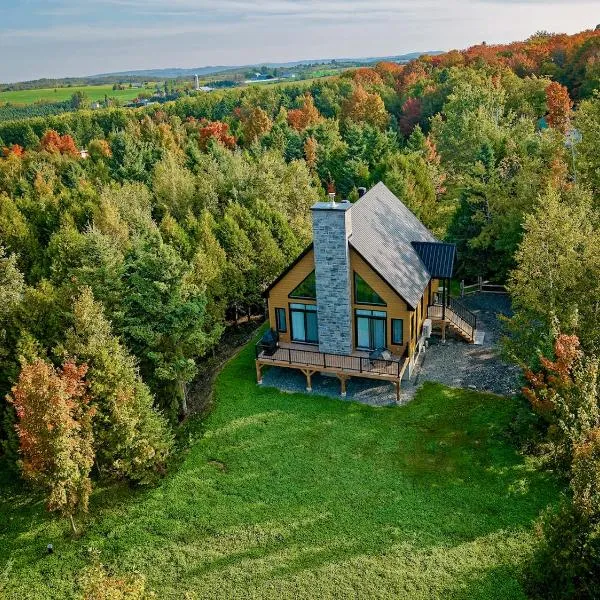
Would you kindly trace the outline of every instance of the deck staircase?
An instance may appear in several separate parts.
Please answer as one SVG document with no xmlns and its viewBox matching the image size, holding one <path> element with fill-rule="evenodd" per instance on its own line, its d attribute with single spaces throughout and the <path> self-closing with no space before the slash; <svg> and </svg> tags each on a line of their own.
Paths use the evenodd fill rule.
<svg viewBox="0 0 600 600">
<path fill-rule="evenodd" d="M 437 303 L 428 307 L 428 317 L 435 323 L 445 324 L 446 330 L 451 330 L 468 342 L 477 345 L 482 345 L 484 340 L 485 334 L 483 331 L 477 330 L 477 316 L 455 298 L 449 298 L 445 307 L 442 303 Z"/>
</svg>

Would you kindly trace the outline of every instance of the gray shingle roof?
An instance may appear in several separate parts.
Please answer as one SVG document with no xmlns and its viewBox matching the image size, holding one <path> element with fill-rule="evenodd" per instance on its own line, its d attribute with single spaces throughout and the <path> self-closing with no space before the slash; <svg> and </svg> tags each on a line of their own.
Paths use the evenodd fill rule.
<svg viewBox="0 0 600 600">
<path fill-rule="evenodd" d="M 413 242 L 422 242 L 439 243 L 433 235 L 418 219 L 381 181 L 351 207 L 352 233 L 349 240 L 350 244 L 378 273 L 412 308 L 416 308 L 432 276 L 413 245 Z"/>
</svg>

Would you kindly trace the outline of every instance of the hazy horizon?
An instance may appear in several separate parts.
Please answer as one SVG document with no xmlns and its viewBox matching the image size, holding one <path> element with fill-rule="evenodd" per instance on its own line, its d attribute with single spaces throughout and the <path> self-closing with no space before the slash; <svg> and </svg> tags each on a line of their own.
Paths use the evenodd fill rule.
<svg viewBox="0 0 600 600">
<path fill-rule="evenodd" d="M 502 43 L 523 39 L 539 30 L 568 33 L 594 28 L 600 21 L 593 11 L 600 7 L 600 0 L 549 1 L 545 0 L 374 0 L 269 0 L 255 3 L 245 0 L 90 0 L 84 4 L 73 0 L 25 0 L 9 7 L 0 0 L 0 50 L 5 58 L 0 65 L 0 82 L 11 82 L 35 79 L 83 76 L 110 72 L 168 68 L 193 68 L 213 65 L 234 66 L 256 63 L 398 55 L 406 53 L 463 48 L 481 42 Z"/>
</svg>

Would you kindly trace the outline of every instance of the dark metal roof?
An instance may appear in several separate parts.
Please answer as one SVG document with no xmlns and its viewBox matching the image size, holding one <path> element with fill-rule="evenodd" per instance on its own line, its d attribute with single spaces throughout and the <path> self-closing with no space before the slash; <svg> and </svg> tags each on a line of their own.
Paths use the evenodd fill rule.
<svg viewBox="0 0 600 600">
<path fill-rule="evenodd" d="M 456 251 L 456 247 L 454 244 L 437 242 L 429 242 L 413 241 L 412 244 L 429 273 L 432 278 L 448 278 L 452 277 Z"/>
</svg>

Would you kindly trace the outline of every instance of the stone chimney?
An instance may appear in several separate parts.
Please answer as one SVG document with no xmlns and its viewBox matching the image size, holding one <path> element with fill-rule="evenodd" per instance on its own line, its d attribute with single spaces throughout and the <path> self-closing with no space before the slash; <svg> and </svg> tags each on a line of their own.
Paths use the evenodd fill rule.
<svg viewBox="0 0 600 600">
<path fill-rule="evenodd" d="M 316 203 L 312 208 L 314 253 L 315 261 L 319 348 L 321 352 L 346 355 L 351 354 L 353 349 L 352 336 L 352 320 L 350 254 L 348 240 L 352 232 L 350 202 L 336 203 L 330 198 L 329 202 Z"/>
</svg>

